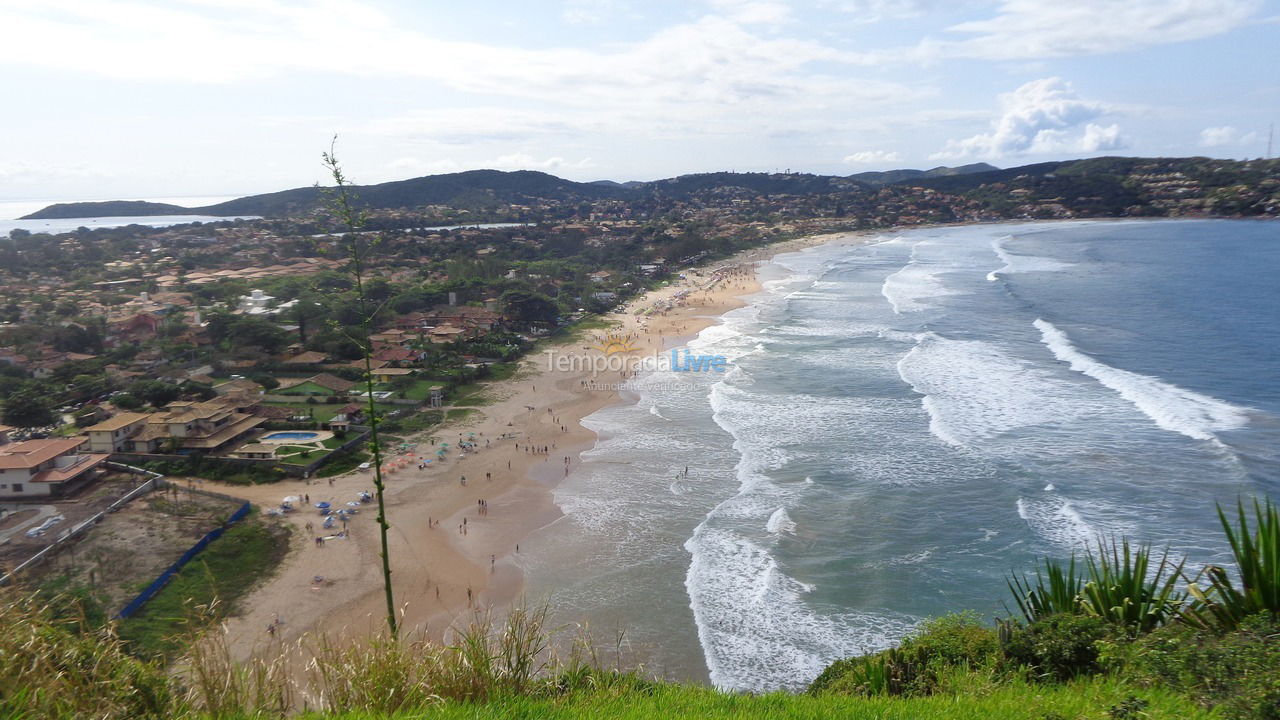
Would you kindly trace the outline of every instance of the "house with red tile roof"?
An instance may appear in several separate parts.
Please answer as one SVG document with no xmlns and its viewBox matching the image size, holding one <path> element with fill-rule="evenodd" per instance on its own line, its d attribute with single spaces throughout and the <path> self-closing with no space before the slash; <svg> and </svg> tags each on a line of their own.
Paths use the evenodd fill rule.
<svg viewBox="0 0 1280 720">
<path fill-rule="evenodd" d="M 101 465 L 108 459 L 108 455 L 81 452 L 81 448 L 87 441 L 86 437 L 78 436 L 70 438 L 55 438 L 23 441 L 0 446 L 0 498 L 16 499 L 60 497 L 101 475 Z"/>
</svg>

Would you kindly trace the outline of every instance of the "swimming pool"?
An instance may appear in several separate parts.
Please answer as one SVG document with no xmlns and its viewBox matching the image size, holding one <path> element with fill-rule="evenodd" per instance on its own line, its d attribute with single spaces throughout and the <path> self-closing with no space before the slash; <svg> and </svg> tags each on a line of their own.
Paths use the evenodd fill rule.
<svg viewBox="0 0 1280 720">
<path fill-rule="evenodd" d="M 271 433 L 260 438 L 260 441 L 313 441 L 318 438 L 319 433 L 313 432 L 291 431 L 280 431 Z"/>
</svg>

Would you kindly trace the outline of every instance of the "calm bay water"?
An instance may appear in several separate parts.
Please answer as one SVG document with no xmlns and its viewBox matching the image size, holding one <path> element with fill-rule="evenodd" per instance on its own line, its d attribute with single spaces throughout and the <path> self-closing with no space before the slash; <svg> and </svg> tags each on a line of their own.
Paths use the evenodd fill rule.
<svg viewBox="0 0 1280 720">
<path fill-rule="evenodd" d="M 0 237 L 6 237 L 13 229 L 23 229 L 31 232 L 56 234 L 74 231 L 80 227 L 87 227 L 91 229 L 121 227 L 133 224 L 155 227 L 159 227 L 196 222 L 213 222 L 236 218 L 198 215 L 148 216 L 126 217 L 98 217 L 36 220 L 21 220 L 17 219 L 59 202 L 77 202 L 77 200 L 0 200 Z M 146 198 L 150 201 L 169 203 L 187 207 L 197 207 L 214 204 L 234 199 L 240 196 L 183 196 L 178 197 Z"/>
<path fill-rule="evenodd" d="M 688 343 L 693 351 L 730 357 L 728 373 L 655 373 L 637 380 L 633 403 L 606 408 L 585 421 L 601 438 L 555 495 L 566 516 L 523 545 L 531 597 L 549 597 L 559 620 L 589 622 L 598 641 L 622 627 L 632 655 L 671 677 L 708 678 L 720 688 L 755 690 L 801 687 L 833 659 L 888 646 L 923 618 L 962 609 L 1001 613 L 1007 572 L 1028 569 L 1043 555 L 1066 556 L 1102 534 L 1121 534 L 1186 551 L 1193 565 L 1225 559 L 1212 504 L 1280 488 L 1280 282 L 1280 223 L 1246 221 L 1048 222 L 932 229 L 883 236 L 864 246 L 829 245 L 778 257 L 761 271 L 767 289 Z"/>
</svg>

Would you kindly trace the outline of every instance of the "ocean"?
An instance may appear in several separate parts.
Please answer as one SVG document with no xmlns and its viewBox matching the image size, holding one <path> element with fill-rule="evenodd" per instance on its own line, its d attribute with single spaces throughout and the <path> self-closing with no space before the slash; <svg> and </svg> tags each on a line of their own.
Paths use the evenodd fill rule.
<svg viewBox="0 0 1280 720">
<path fill-rule="evenodd" d="M 708 680 L 721 689 L 752 691 L 801 688 L 832 660 L 889 646 L 927 617 L 970 608 L 991 617 L 1006 613 L 1008 573 L 1031 570 L 1041 556 L 1067 557 L 1104 535 L 1121 535 L 1185 553 L 1191 567 L 1227 559 L 1213 504 L 1276 492 L 1280 482 L 1280 246 L 1280 225 L 1273 221 L 1084 221 L 931 228 L 885 234 L 864 245 L 830 244 L 776 257 L 760 270 L 765 289 L 686 344 L 690 352 L 728 357 L 728 372 L 652 373 L 637 379 L 627 401 L 586 418 L 600 440 L 554 494 L 564 516 L 522 544 L 529 599 L 549 601 L 557 621 L 586 623 L 597 643 L 668 677 Z"/>
<path fill-rule="evenodd" d="M 0 237 L 7 237 L 12 230 L 21 229 L 36 233 L 49 233 L 54 234 L 74 231 L 80 227 L 87 227 L 91 229 L 121 227 L 133 224 L 155 227 L 160 227 L 197 222 L 214 222 L 236 218 L 200 215 L 145 216 L 127 217 L 97 217 L 35 220 L 22 220 L 16 219 L 59 202 L 78 202 L 74 200 L 45 200 L 0 200 Z M 214 204 L 234 199 L 240 196 L 183 196 L 179 197 L 146 198 L 150 201 L 175 204 L 187 207 L 196 207 Z"/>
</svg>

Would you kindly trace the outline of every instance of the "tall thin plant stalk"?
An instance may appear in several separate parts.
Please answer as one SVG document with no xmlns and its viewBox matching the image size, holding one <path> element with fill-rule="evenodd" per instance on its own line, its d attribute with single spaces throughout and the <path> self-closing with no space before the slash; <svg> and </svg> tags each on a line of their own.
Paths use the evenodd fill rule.
<svg viewBox="0 0 1280 720">
<path fill-rule="evenodd" d="M 348 269 L 354 281 L 357 298 L 360 304 L 362 337 L 354 341 L 360 348 L 364 366 L 364 375 L 370 430 L 370 451 L 372 455 L 377 507 L 377 522 L 380 534 L 382 568 L 387 624 L 392 638 L 399 636 L 393 591 L 389 551 L 389 523 L 386 518 L 385 499 L 385 485 L 382 472 L 382 458 L 378 427 L 380 422 L 374 397 L 374 382 L 372 372 L 372 322 L 378 310 L 369 308 L 369 300 L 365 288 L 365 275 L 369 254 L 377 244 L 376 238 L 362 242 L 359 231 L 365 222 L 365 214 L 356 208 L 353 193 L 348 189 L 349 184 L 335 153 L 336 135 L 329 151 L 322 153 L 323 164 L 334 181 L 334 189 L 322 189 L 329 208 L 343 224 L 345 232 L 341 240 L 348 259 Z"/>
</svg>

